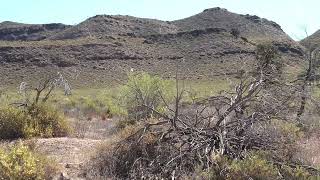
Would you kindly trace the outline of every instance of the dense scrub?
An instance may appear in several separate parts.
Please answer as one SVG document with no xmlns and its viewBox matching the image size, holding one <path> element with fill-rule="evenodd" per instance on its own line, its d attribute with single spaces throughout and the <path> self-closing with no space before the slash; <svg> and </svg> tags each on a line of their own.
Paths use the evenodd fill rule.
<svg viewBox="0 0 320 180">
<path fill-rule="evenodd" d="M 281 58 L 277 53 L 274 47 L 270 45 L 262 45 L 257 48 L 256 55 L 257 63 L 250 72 L 239 70 L 238 79 L 235 84 L 235 88 L 231 92 L 225 91 L 213 96 L 185 104 L 183 100 L 187 91 L 180 89 L 177 78 L 175 97 L 171 97 L 171 101 L 166 101 L 166 97 L 156 91 L 153 95 L 149 104 L 142 92 L 148 81 L 139 81 L 128 86 L 132 91 L 133 100 L 129 107 L 139 107 L 127 112 L 134 115 L 143 108 L 146 116 L 137 117 L 139 123 L 132 123 L 122 124 L 123 129 L 116 138 L 116 142 L 103 148 L 92 161 L 87 172 L 87 178 L 127 178 L 131 179 L 148 178 L 209 179 L 305 179 L 319 176 L 319 170 L 310 166 L 303 164 L 301 160 L 294 157 L 296 141 L 304 137 L 308 130 L 306 120 L 302 125 L 302 120 L 298 115 L 301 84 L 288 81 L 285 77 L 283 70 L 285 65 L 281 63 Z M 157 105 L 163 103 L 163 108 L 159 109 Z M 129 79 L 129 83 L 138 81 Z"/>
<path fill-rule="evenodd" d="M 255 152 L 253 153 L 249 153 L 244 159 L 240 160 L 231 160 L 224 157 L 218 156 L 213 157 L 217 164 L 216 166 L 206 171 L 197 170 L 191 177 L 198 179 L 218 179 L 241 180 L 245 180 L 249 178 L 254 179 L 307 179 L 311 177 L 311 176 L 306 169 L 299 167 L 290 167 L 285 165 L 281 166 L 276 165 L 271 162 L 265 157 L 264 153 Z"/>
<path fill-rule="evenodd" d="M 43 105 L 38 105 L 25 108 L 7 107 L 2 107 L 0 110 L 0 139 L 15 139 L 20 138 L 43 137 L 59 137 L 68 135 L 71 131 L 66 121 L 62 115 L 56 110 L 47 106 Z"/>
<path fill-rule="evenodd" d="M 22 144 L 23 143 L 18 143 L 12 147 L 5 149 L 0 148 L 0 179 L 11 180 L 36 180 L 49 179 L 53 177 L 57 169 L 51 161 L 40 155 L 34 152 L 27 146 Z"/>
<path fill-rule="evenodd" d="M 296 159 L 292 157 L 295 152 L 296 147 L 294 143 L 301 135 L 302 131 L 297 127 L 292 124 L 285 124 L 273 123 L 272 133 L 276 133 L 279 139 L 283 139 L 274 148 L 264 151 L 248 150 L 239 157 L 235 158 L 227 154 L 222 154 L 218 151 L 214 151 L 208 156 L 202 157 L 202 154 L 193 153 L 184 152 L 179 142 L 173 143 L 179 139 L 172 136 L 180 136 L 177 134 L 166 137 L 162 134 L 156 132 L 164 132 L 169 127 L 165 124 L 163 127 L 159 126 L 154 129 L 149 129 L 148 126 L 156 124 L 162 124 L 165 122 L 160 122 L 154 119 L 149 119 L 146 126 L 140 123 L 133 125 L 127 125 L 124 129 L 114 136 L 114 141 L 109 142 L 100 148 L 98 152 L 93 158 L 86 168 L 86 178 L 91 179 L 105 179 L 106 177 L 123 179 L 127 178 L 131 179 L 140 178 L 167 178 L 174 177 L 180 179 L 228 179 L 233 180 L 250 178 L 255 179 L 307 179 L 315 176 L 316 169 L 302 164 Z M 175 141 L 171 141 L 165 138 L 172 138 Z"/>
</svg>

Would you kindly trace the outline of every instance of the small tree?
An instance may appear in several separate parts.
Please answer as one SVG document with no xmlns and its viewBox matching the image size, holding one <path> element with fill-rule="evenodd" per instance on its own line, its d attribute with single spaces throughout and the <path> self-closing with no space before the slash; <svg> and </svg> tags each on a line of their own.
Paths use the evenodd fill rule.
<svg viewBox="0 0 320 180">
<path fill-rule="evenodd" d="M 281 60 L 276 48 L 270 44 L 260 44 L 257 46 L 256 53 L 257 67 L 254 71 L 259 74 L 262 72 L 265 80 L 268 84 L 272 83 L 279 82 L 283 73 L 283 63 Z"/>
<path fill-rule="evenodd" d="M 67 80 L 66 80 L 60 72 L 58 72 L 57 75 L 53 76 L 49 76 L 39 80 L 38 84 L 35 87 L 29 86 L 29 84 L 25 82 L 22 82 L 19 87 L 19 92 L 23 97 L 25 102 L 21 103 L 17 103 L 21 106 L 33 106 L 39 103 L 39 101 L 43 102 L 44 103 L 50 98 L 51 94 L 56 88 L 61 87 L 64 89 L 64 94 L 67 95 L 71 95 L 71 87 Z M 35 92 L 35 96 L 32 100 L 30 97 L 33 93 L 31 92 Z"/>
<path fill-rule="evenodd" d="M 129 116 L 129 118 L 137 120 L 151 117 L 153 112 L 149 107 L 160 110 L 163 106 L 165 101 L 166 101 L 167 97 L 170 93 L 170 82 L 163 79 L 157 76 L 153 76 L 149 74 L 142 72 L 138 72 L 136 73 L 132 72 L 128 74 L 128 82 L 124 85 L 123 90 L 123 100 Z"/>
<path fill-rule="evenodd" d="M 306 110 L 306 105 L 309 98 L 310 100 L 310 93 L 308 92 L 311 88 L 315 81 L 319 80 L 319 76 L 316 75 L 316 71 L 319 69 L 320 61 L 320 57 L 319 59 L 320 53 L 320 47 L 317 47 L 317 45 L 313 45 L 310 43 L 305 45 L 307 49 L 307 50 L 304 56 L 307 62 L 307 67 L 302 77 L 298 78 L 298 83 L 299 81 L 301 85 L 301 89 L 300 91 L 301 97 L 299 109 L 297 111 L 297 121 L 301 123 L 301 118 L 303 114 L 304 114 Z M 308 35 L 306 31 L 307 36 L 308 38 Z"/>
<path fill-rule="evenodd" d="M 59 137 L 68 135 L 71 131 L 64 117 L 60 115 L 58 111 L 51 107 L 49 107 L 45 104 L 50 97 L 53 91 L 57 88 L 63 86 L 65 93 L 65 95 L 69 95 L 71 90 L 70 86 L 60 73 L 55 76 L 49 76 L 44 78 L 39 81 L 37 85 L 33 87 L 29 85 L 25 82 L 22 82 L 19 87 L 19 92 L 23 97 L 23 102 L 14 103 L 11 105 L 16 105 L 19 107 L 23 107 L 22 109 L 13 107 L 5 107 L 0 109 L 0 139 L 28 138 L 33 137 Z"/>
<path fill-rule="evenodd" d="M 230 33 L 237 39 L 238 37 L 239 39 L 240 33 L 239 29 L 232 28 Z"/>
</svg>

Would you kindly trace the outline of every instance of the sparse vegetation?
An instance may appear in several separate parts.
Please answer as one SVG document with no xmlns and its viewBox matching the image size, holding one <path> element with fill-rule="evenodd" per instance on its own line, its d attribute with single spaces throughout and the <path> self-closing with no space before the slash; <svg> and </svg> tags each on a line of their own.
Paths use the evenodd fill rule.
<svg viewBox="0 0 320 180">
<path fill-rule="evenodd" d="M 295 106 L 289 108 L 295 98 L 295 93 L 290 94 L 288 99 L 282 96 L 282 92 L 291 90 L 295 92 L 294 84 L 284 86 L 283 71 L 282 65 L 273 46 L 266 45 L 257 47 L 257 64 L 251 75 L 245 71 L 241 73 L 235 89 L 232 93 L 222 92 L 218 95 L 211 96 L 204 101 L 199 101 L 192 98 L 192 103 L 185 105 L 181 104 L 183 97 L 184 90 L 176 89 L 177 94 L 169 105 L 165 103 L 166 111 L 160 111 L 151 104 L 140 102 L 139 106 L 146 107 L 148 111 L 157 115 L 156 119 L 150 119 L 151 116 L 145 116 L 145 121 L 128 134 L 106 150 L 101 152 L 93 161 L 93 165 L 88 174 L 90 176 L 98 175 L 103 177 L 116 178 L 177 178 L 197 176 L 197 172 L 201 171 L 201 177 L 216 179 L 246 179 L 250 178 L 257 179 L 276 179 L 280 178 L 291 179 L 307 178 L 313 175 L 318 175 L 319 171 L 315 168 L 310 167 L 304 168 L 303 164 L 293 158 L 290 149 L 294 148 L 295 142 L 303 136 L 303 129 L 296 123 L 294 118 L 290 118 L 290 113 L 296 112 Z M 257 150 L 262 150 L 268 153 L 274 152 L 271 156 L 265 157 L 250 154 Z M 132 87 L 136 87 L 135 92 L 141 92 L 135 82 Z M 162 101 L 165 99 L 159 98 L 153 100 Z M 277 95 L 271 92 L 277 89 Z M 225 164 L 220 167 L 221 160 Z M 124 131 L 128 132 L 124 126 Z"/>
<path fill-rule="evenodd" d="M 320 93 L 318 82 L 319 78 L 320 50 L 318 46 L 318 33 L 302 42 L 305 48 L 288 37 L 276 23 L 256 16 L 235 14 L 220 8 L 213 8 L 185 19 L 169 22 L 125 16 L 98 15 L 72 27 L 60 24 L 40 25 L 29 25 L 10 22 L 0 23 L 0 141 L 0 179 L 78 179 L 225 179 L 229 180 L 244 179 L 311 179 L 320 177 L 319 139 Z M 57 175 L 55 164 L 39 154 L 40 151 L 57 159 L 62 166 Z M 17 94 L 15 87 L 21 82 Z"/>
</svg>

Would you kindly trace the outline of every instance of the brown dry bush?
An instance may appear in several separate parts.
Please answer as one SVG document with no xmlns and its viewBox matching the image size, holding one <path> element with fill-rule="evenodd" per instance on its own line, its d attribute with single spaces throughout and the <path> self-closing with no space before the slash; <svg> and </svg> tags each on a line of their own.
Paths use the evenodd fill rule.
<svg viewBox="0 0 320 180">
<path fill-rule="evenodd" d="M 292 146 L 284 146 L 284 144 L 278 145 L 276 149 L 266 151 L 266 153 L 256 153 L 248 148 L 247 152 L 243 152 L 241 157 L 235 158 L 227 154 L 222 155 L 217 150 L 211 153 L 209 157 L 205 156 L 201 157 L 201 152 L 184 152 L 178 139 L 179 133 L 173 133 L 167 137 L 161 132 L 166 132 L 169 126 L 165 125 L 158 127 L 151 127 L 150 124 L 161 124 L 164 122 L 153 122 L 145 126 L 129 126 L 122 131 L 116 136 L 117 140 L 113 142 L 110 142 L 101 148 L 87 167 L 85 177 L 89 179 L 103 179 L 107 178 L 120 179 L 150 179 L 163 178 L 165 179 L 174 177 L 178 179 L 244 179 L 252 178 L 255 179 L 278 179 L 282 176 L 286 179 L 305 179 L 311 176 L 309 170 L 299 165 L 292 166 L 286 163 L 291 161 L 289 153 L 292 153 Z"/>
<path fill-rule="evenodd" d="M 92 161 L 97 166 L 90 169 L 97 175 L 104 177 L 126 179 L 137 179 L 174 178 L 181 179 L 194 176 L 195 172 L 210 172 L 221 177 L 221 179 L 248 179 L 252 178 L 263 179 L 269 176 L 275 179 L 292 179 L 296 173 L 304 178 L 310 175 L 318 175 L 319 171 L 312 167 L 305 166 L 292 158 L 292 149 L 296 136 L 300 131 L 295 117 L 291 116 L 297 112 L 297 106 L 290 106 L 297 98 L 296 94 L 299 89 L 295 84 L 286 83 L 282 73 L 282 65 L 276 55 L 271 54 L 275 49 L 271 46 L 259 46 L 257 52 L 257 65 L 253 71 L 240 74 L 238 83 L 233 92 L 224 92 L 219 95 L 210 97 L 200 102 L 195 102 L 186 107 L 181 105 L 181 100 L 183 96 L 183 90 L 176 88 L 177 94 L 172 105 L 168 105 L 166 111 L 162 112 L 147 104 L 140 104 L 159 117 L 155 122 L 146 122 L 137 130 L 130 133 L 110 147 L 107 152 L 101 151 L 100 158 Z M 260 157 L 254 156 L 248 159 L 249 154 L 256 151 L 263 151 L 272 154 L 267 157 Z M 211 157 L 218 156 L 232 161 L 221 167 L 219 160 Z M 273 124 L 274 120 L 280 121 L 280 124 Z M 302 166 L 307 172 L 300 171 Z"/>
<path fill-rule="evenodd" d="M 159 143 L 157 135 L 152 133 L 144 133 L 144 135 L 140 137 L 137 143 L 136 139 L 140 133 L 135 133 L 139 128 L 136 126 L 130 126 L 121 131 L 117 136 L 118 141 L 104 145 L 93 159 L 87 170 L 86 178 L 95 179 L 100 178 L 102 179 L 107 177 L 112 178 L 118 178 L 123 179 L 127 178 L 131 179 L 140 177 L 143 178 L 150 177 L 148 178 L 165 177 L 169 176 L 171 172 L 166 170 L 165 165 L 161 162 L 157 162 L 155 161 L 150 164 L 149 160 L 158 158 L 161 159 L 166 159 L 170 158 L 170 154 L 172 155 L 177 153 L 177 148 L 168 144 Z M 189 163 L 185 163 L 184 167 L 188 168 L 193 166 L 192 161 Z M 135 167 L 140 167 L 144 170 L 137 168 Z"/>
</svg>

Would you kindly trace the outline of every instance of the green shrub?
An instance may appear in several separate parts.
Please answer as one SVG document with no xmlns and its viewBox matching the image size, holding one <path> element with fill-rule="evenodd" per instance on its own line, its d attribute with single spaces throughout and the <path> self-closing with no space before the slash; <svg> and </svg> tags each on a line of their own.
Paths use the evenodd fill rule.
<svg viewBox="0 0 320 180">
<path fill-rule="evenodd" d="M 14 139 L 22 137 L 26 136 L 25 135 L 25 131 L 27 124 L 27 122 L 31 120 L 30 116 L 28 116 L 22 111 L 18 109 L 11 107 L 5 107 L 0 109 L 0 139 Z"/>
<path fill-rule="evenodd" d="M 305 169 L 301 167 L 292 168 L 288 166 L 285 166 L 285 165 L 281 167 L 280 171 L 282 175 L 285 178 L 283 179 L 297 180 L 306 179 L 310 179 L 312 177 L 310 173 Z M 313 178 L 315 178 L 314 176 Z"/>
<path fill-rule="evenodd" d="M 216 164 L 211 168 L 204 171 L 196 167 L 195 175 L 193 175 L 193 179 L 201 179 L 234 180 L 243 180 L 252 179 L 257 180 L 262 179 L 260 180 L 269 179 L 278 179 L 278 173 L 277 168 L 270 163 L 259 155 L 254 154 L 242 160 L 238 159 L 233 160 L 221 155 L 217 155 L 212 158 L 212 161 Z"/>
<path fill-rule="evenodd" d="M 0 139 L 15 139 L 19 138 L 42 137 L 59 137 L 68 135 L 71 130 L 68 125 L 64 118 L 60 115 L 58 111 L 43 105 L 38 105 L 36 106 L 32 106 L 25 109 L 20 109 L 12 107 L 5 107 L 0 109 Z"/>
<path fill-rule="evenodd" d="M 145 106 L 151 107 L 157 110 L 162 111 L 164 107 L 163 99 L 170 99 L 172 87 L 172 83 L 157 76 L 152 76 L 146 73 L 142 72 L 137 73 L 130 73 L 128 76 L 128 80 L 127 84 L 123 87 L 121 92 L 124 104 L 127 110 L 128 115 L 130 119 L 134 119 L 138 120 L 144 118 L 148 118 L 152 116 L 152 110 Z"/>
<path fill-rule="evenodd" d="M 48 160 L 37 154 L 33 152 L 26 146 L 21 143 L 14 146 L 8 150 L 0 149 L 0 179 L 11 180 L 40 180 L 49 178 L 54 172 L 52 164 L 48 162 Z"/>
<path fill-rule="evenodd" d="M 265 159 L 261 157 L 258 155 L 254 155 L 248 157 L 243 160 L 238 161 L 240 160 L 233 161 L 231 165 L 230 166 L 229 179 L 236 179 L 240 180 L 253 179 L 259 180 L 259 179 L 263 180 L 264 179 L 277 179 L 278 177 L 278 171 L 276 167 Z"/>
<path fill-rule="evenodd" d="M 30 117 L 31 115 L 31 120 L 28 124 L 27 128 L 25 129 L 26 135 L 26 137 L 60 137 L 67 136 L 71 131 L 71 130 L 68 124 L 62 115 L 60 115 L 59 111 L 56 110 L 50 107 L 43 105 L 38 105 L 36 106 L 32 106 L 28 108 L 27 113 Z"/>
<path fill-rule="evenodd" d="M 299 124 L 294 122 L 288 122 L 286 121 L 273 119 L 271 122 L 272 127 L 276 128 L 279 131 L 280 135 L 287 139 L 285 140 L 288 141 L 292 141 L 294 142 L 300 138 L 302 138 L 304 135 L 303 129 L 300 126 L 299 128 Z"/>
<path fill-rule="evenodd" d="M 232 160 L 224 156 L 219 155 L 213 156 L 212 160 L 216 165 L 208 170 L 203 171 L 201 168 L 197 168 L 193 176 L 193 179 L 218 179 L 225 180 L 223 179 L 232 180 L 243 180 L 252 179 L 256 180 L 273 179 L 288 179 L 293 180 L 304 179 L 308 179 L 312 177 L 310 173 L 305 169 L 299 166 L 295 167 L 290 167 L 284 163 L 281 165 L 276 165 L 268 161 L 268 152 L 253 152 L 248 154 L 246 158 L 242 159 L 234 159 Z"/>
</svg>

